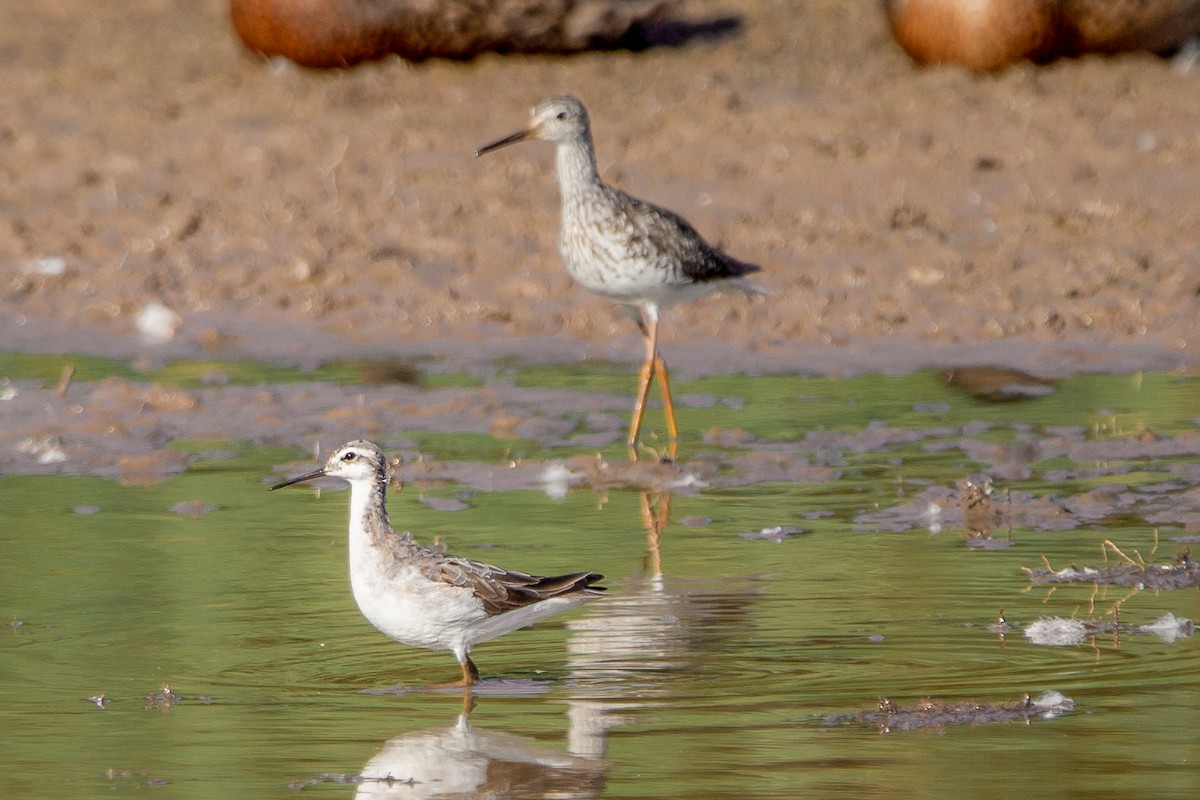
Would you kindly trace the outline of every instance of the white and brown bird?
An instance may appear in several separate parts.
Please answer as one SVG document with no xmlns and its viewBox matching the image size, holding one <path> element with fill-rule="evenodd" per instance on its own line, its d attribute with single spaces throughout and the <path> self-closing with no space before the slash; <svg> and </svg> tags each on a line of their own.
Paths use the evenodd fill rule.
<svg viewBox="0 0 1200 800">
<path fill-rule="evenodd" d="M 461 685 L 468 688 L 479 680 L 479 672 L 469 656 L 472 646 L 527 626 L 600 595 L 604 588 L 593 585 L 604 577 L 588 571 L 550 577 L 535 576 L 444 553 L 417 544 L 410 534 L 400 534 L 392 529 L 385 506 L 389 467 L 381 450 L 369 441 L 355 440 L 344 445 L 331 455 L 324 467 L 272 486 L 271 491 L 326 476 L 340 478 L 350 483 L 349 564 L 352 591 L 359 608 L 369 622 L 392 639 L 411 646 L 453 652 L 462 669 Z"/>
<path fill-rule="evenodd" d="M 658 347 L 660 309 L 667 305 L 693 299 L 728 287 L 751 294 L 766 292 L 744 277 L 760 270 L 759 266 L 735 259 L 705 241 L 689 223 L 678 214 L 633 197 L 603 182 L 598 173 L 588 114 L 583 104 L 573 96 L 552 96 L 531 109 L 528 127 L 479 149 L 476 156 L 527 139 L 546 140 L 556 144 L 556 164 L 562 208 L 559 252 L 571 277 L 585 289 L 619 303 L 628 310 L 646 336 L 646 353 L 639 377 L 639 386 L 627 442 L 631 459 L 636 459 L 638 441 L 652 377 L 657 376 L 663 397 L 669 440 L 668 456 L 675 457 L 678 436 L 666 365 Z"/>
</svg>

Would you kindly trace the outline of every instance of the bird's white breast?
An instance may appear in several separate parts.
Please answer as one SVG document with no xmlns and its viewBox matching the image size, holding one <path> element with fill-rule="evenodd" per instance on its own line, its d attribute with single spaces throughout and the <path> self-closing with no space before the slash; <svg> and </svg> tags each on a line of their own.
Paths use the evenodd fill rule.
<svg viewBox="0 0 1200 800">
<path fill-rule="evenodd" d="M 366 501 L 352 493 L 349 538 L 349 568 L 352 592 L 361 612 L 372 625 L 390 637 L 405 644 L 431 649 L 460 649 L 467 640 L 471 624 L 486 616 L 482 605 L 469 589 L 431 581 L 415 567 L 397 559 L 393 549 L 376 545 L 361 523 Z"/>
</svg>

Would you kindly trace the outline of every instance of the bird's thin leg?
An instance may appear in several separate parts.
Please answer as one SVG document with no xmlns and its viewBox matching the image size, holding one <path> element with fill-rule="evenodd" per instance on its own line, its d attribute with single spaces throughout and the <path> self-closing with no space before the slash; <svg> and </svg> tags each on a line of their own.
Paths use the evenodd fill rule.
<svg viewBox="0 0 1200 800">
<path fill-rule="evenodd" d="M 660 352 L 656 347 L 654 362 L 654 372 L 657 378 L 664 405 L 664 410 L 668 433 L 668 456 L 672 461 L 677 457 L 678 432 L 669 384 L 669 376 L 667 366 Z"/>
<path fill-rule="evenodd" d="M 643 563 L 643 569 L 648 569 L 653 577 L 660 577 L 662 573 L 662 565 L 660 543 L 662 528 L 654 510 L 652 497 L 650 491 L 641 491 L 640 496 L 642 517 L 644 526 L 647 532 L 647 548 Z"/>
<path fill-rule="evenodd" d="M 630 460 L 638 461 L 637 446 L 654 369 L 657 351 L 658 316 L 655 310 L 643 310 L 639 324 L 645 334 L 647 347 L 646 356 L 639 373 L 639 384 L 627 442 Z"/>
<path fill-rule="evenodd" d="M 471 696 L 472 686 L 480 681 L 480 677 L 477 667 L 465 653 L 455 653 L 459 661 L 462 675 L 459 681 L 427 685 L 422 688 L 426 691 L 439 691 L 463 688 L 465 696 Z"/>
<path fill-rule="evenodd" d="M 480 676 L 477 667 L 469 657 L 464 655 L 460 663 L 462 670 L 462 685 L 468 688 L 468 692 L 472 685 L 479 682 Z"/>
<path fill-rule="evenodd" d="M 671 493 L 663 493 L 656 502 L 650 491 L 642 491 L 640 495 L 643 524 L 647 532 L 647 548 L 643 563 L 643 568 L 649 570 L 653 578 L 661 578 L 663 573 L 661 550 L 661 536 L 669 519 L 670 511 Z"/>
</svg>

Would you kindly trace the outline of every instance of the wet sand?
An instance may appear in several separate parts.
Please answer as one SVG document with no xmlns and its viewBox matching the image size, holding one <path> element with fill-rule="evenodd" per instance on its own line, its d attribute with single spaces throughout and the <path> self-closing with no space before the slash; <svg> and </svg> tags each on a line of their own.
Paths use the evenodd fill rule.
<svg viewBox="0 0 1200 800">
<path fill-rule="evenodd" d="M 523 125 L 528 106 L 548 93 L 573 92 L 590 105 L 602 174 L 614 184 L 685 214 L 708 239 L 763 267 L 767 298 L 714 297 L 668 313 L 662 344 L 683 375 L 732 370 L 834 373 L 990 363 L 1055 375 L 1081 370 L 1193 370 L 1199 365 L 1197 211 L 1200 205 L 1200 74 L 1180 75 L 1167 60 L 1148 55 L 1080 59 L 977 78 L 957 68 L 916 69 L 891 40 L 877 2 L 681 3 L 677 17 L 695 24 L 737 18 L 731 32 L 637 52 L 599 52 L 567 57 L 495 56 L 412 65 L 394 59 L 348 71 L 315 72 L 245 54 L 231 31 L 224 1 L 133 0 L 114 6 L 53 0 L 12 10 L 0 36 L 6 90 L 0 94 L 0 277 L 0 350 L 170 357 L 207 354 L 305 364 L 331 357 L 436 354 L 457 364 L 513 356 L 530 361 L 637 360 L 641 344 L 624 314 L 569 283 L 556 254 L 557 194 L 549 146 L 531 143 L 475 160 L 473 149 Z M 181 319 L 173 341 L 148 346 L 134 332 L 135 315 L 150 301 L 160 301 Z"/>
</svg>

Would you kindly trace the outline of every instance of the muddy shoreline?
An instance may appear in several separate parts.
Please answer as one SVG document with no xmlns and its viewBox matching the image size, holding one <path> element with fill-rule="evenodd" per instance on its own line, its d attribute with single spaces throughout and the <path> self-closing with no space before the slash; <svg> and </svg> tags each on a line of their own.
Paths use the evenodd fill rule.
<svg viewBox="0 0 1200 800">
<path fill-rule="evenodd" d="M 1077 371 L 1196 370 L 1200 365 L 1198 257 L 1200 78 L 1146 54 L 1072 60 L 980 77 L 955 68 L 919 69 L 892 42 L 877 2 L 679 4 L 684 21 L 737 17 L 724 34 L 636 52 L 596 52 L 567 57 L 485 56 L 466 62 L 389 60 L 346 71 L 317 72 L 244 53 L 231 30 L 224 1 L 135 0 L 111 10 L 72 0 L 18 9 L 0 34 L 7 89 L 0 99 L 0 212 L 0 350 L 161 357 L 219 356 L 296 363 L 361 356 L 438 357 L 452 370 L 472 361 L 517 358 L 536 363 L 638 360 L 638 336 L 621 312 L 570 284 L 556 255 L 557 195 L 548 148 L 532 144 L 475 160 L 473 149 L 520 126 L 534 100 L 564 90 L 580 95 L 591 108 L 602 172 L 608 181 L 687 215 L 706 237 L 762 267 L 767 298 L 715 297 L 667 313 L 662 342 L 669 361 L 685 375 L 730 371 L 836 374 L 992 363 L 1055 376 Z M 143 345 L 135 333 L 138 313 L 154 302 L 177 314 L 177 331 L 167 344 Z"/>
<path fill-rule="evenodd" d="M 532 365 L 594 363 L 629 364 L 632 376 L 642 354 L 640 338 L 632 325 L 626 335 L 598 342 L 551 336 L 495 337 L 485 340 L 400 338 L 352 339 L 310 328 L 264 324 L 242 319 L 215 320 L 199 314 L 192 320 L 200 326 L 200 335 L 181 334 L 168 343 L 147 344 L 137 333 L 99 333 L 94 329 L 75 328 L 61 320 L 0 319 L 0 340 L 8 352 L 99 356 L 155 363 L 178 359 L 243 359 L 310 369 L 330 360 L 395 359 L 412 362 L 431 372 L 469 372 L 496 362 Z M 1045 378 L 1058 378 L 1077 373 L 1194 372 L 1200 365 L 1195 359 L 1200 352 L 1184 352 L 1149 340 L 1108 344 L 1082 341 L 1038 342 L 1004 340 L 974 344 L 935 345 L 901 337 L 863 338 L 839 346 L 798 343 L 748 349 L 742 343 L 723 341 L 675 342 L 664 348 L 674 375 L 687 379 L 722 373 L 848 376 L 874 372 L 899 376 L 919 371 L 979 366 L 1010 368 Z M 212 335 L 219 330 L 223 345 L 213 348 Z"/>
</svg>

